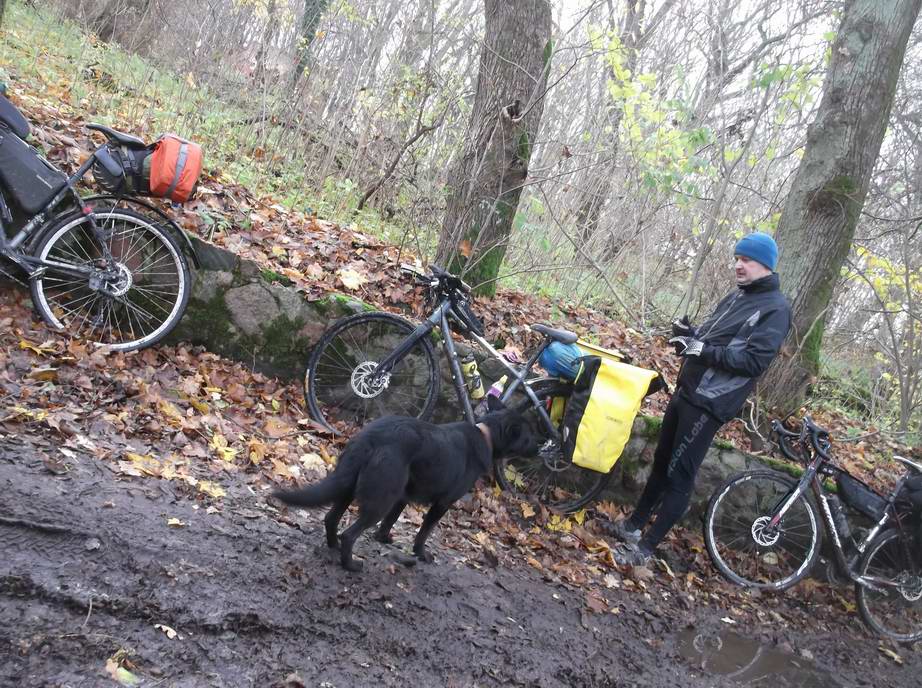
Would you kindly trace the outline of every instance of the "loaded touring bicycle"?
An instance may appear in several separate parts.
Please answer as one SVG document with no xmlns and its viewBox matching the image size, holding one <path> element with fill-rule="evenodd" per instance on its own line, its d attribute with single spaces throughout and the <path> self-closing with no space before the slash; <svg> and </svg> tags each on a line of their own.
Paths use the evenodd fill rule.
<svg viewBox="0 0 922 688">
<path fill-rule="evenodd" d="M 185 201 L 193 194 L 201 169 L 201 150 L 197 145 L 169 135 L 150 145 L 135 137 L 98 124 L 87 125 L 107 138 L 70 177 L 51 164 L 27 141 L 30 131 L 28 121 L 11 102 L 0 94 L 0 255 L 4 260 L 0 270 L 17 281 L 22 274 L 27 278 L 36 310 L 51 327 L 124 352 L 153 345 L 168 334 L 181 319 L 188 301 L 192 278 L 187 257 L 195 254 L 182 230 L 157 208 L 135 197 L 146 195 Z M 90 173 L 106 195 L 83 198 L 75 186 Z"/>
</svg>

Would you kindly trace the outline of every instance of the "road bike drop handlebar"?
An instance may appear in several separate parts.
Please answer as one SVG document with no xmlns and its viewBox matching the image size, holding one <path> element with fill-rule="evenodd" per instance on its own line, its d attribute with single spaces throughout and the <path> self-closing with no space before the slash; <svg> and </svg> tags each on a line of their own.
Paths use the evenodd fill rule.
<svg viewBox="0 0 922 688">
<path fill-rule="evenodd" d="M 814 452 L 826 460 L 830 458 L 828 452 L 830 447 L 829 432 L 813 422 L 809 415 L 803 417 L 800 433 L 788 430 L 780 420 L 773 420 L 771 426 L 778 439 L 778 445 L 783 455 L 790 460 L 797 462 L 806 462 L 809 458 L 807 454 L 808 448 L 807 444 L 808 440 Z M 796 440 L 801 451 L 799 455 L 791 448 L 790 443 Z"/>
<path fill-rule="evenodd" d="M 402 273 L 412 276 L 416 282 L 431 289 L 440 288 L 447 292 L 454 290 L 458 290 L 468 295 L 473 288 L 460 278 L 450 273 L 435 265 L 429 265 L 430 274 L 426 274 L 422 272 L 414 266 L 405 264 L 400 267 Z"/>
</svg>

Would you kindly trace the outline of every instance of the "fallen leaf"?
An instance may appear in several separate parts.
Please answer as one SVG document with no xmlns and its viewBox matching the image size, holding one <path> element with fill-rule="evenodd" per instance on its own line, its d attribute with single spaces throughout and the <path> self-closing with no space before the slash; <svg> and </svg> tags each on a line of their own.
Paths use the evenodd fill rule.
<svg viewBox="0 0 922 688">
<path fill-rule="evenodd" d="M 315 453 L 308 453 L 300 456 L 299 460 L 306 469 L 323 473 L 326 472 L 327 465 L 319 454 Z"/>
<path fill-rule="evenodd" d="M 53 352 L 54 348 L 53 345 L 47 342 L 37 345 L 27 340 L 21 339 L 19 343 L 19 348 L 22 350 L 30 350 L 39 355 L 43 356 Z"/>
<path fill-rule="evenodd" d="M 161 471 L 161 465 L 158 460 L 149 455 L 142 455 L 131 452 L 126 452 L 125 457 L 136 468 L 139 473 L 154 476 L 159 476 Z M 121 471 L 126 473 L 129 471 Z"/>
<path fill-rule="evenodd" d="M 287 435 L 293 432 L 292 427 L 282 420 L 275 418 L 269 418 L 266 422 L 264 428 L 265 434 L 271 438 L 278 439 Z"/>
<path fill-rule="evenodd" d="M 120 666 L 116 659 L 110 657 L 106 662 L 105 669 L 114 680 L 124 686 L 135 686 L 140 683 L 140 679 L 131 672 Z"/>
<path fill-rule="evenodd" d="M 205 494 L 215 498 L 225 497 L 226 492 L 219 484 L 209 481 L 203 480 L 199 480 L 197 484 L 197 489 Z"/>
<path fill-rule="evenodd" d="M 154 628 L 161 631 L 171 640 L 176 638 L 178 634 L 174 629 L 168 626 L 161 624 L 155 624 Z"/>
<path fill-rule="evenodd" d="M 586 595 L 586 604 L 589 609 L 595 613 L 603 613 L 608 611 L 608 603 L 603 599 L 591 593 Z"/>
<path fill-rule="evenodd" d="M 228 446 L 227 439 L 220 433 L 215 432 L 209 445 L 221 459 L 231 463 L 238 453 L 237 449 Z"/>
<path fill-rule="evenodd" d="M 172 527 L 178 528 L 185 527 L 187 524 L 179 519 L 180 518 L 172 517 L 167 520 L 167 526 Z"/>
<path fill-rule="evenodd" d="M 367 278 L 355 270 L 350 268 L 344 268 L 339 270 L 338 275 L 339 279 L 345 288 L 352 290 L 356 290 L 367 282 Z"/>
<path fill-rule="evenodd" d="M 901 665 L 905 662 L 900 655 L 894 651 L 882 645 L 880 645 L 878 649 L 885 655 L 894 661 L 897 665 Z"/>
<path fill-rule="evenodd" d="M 57 378 L 57 368 L 51 367 L 34 368 L 29 374 L 30 378 L 41 381 L 55 381 Z"/>
</svg>

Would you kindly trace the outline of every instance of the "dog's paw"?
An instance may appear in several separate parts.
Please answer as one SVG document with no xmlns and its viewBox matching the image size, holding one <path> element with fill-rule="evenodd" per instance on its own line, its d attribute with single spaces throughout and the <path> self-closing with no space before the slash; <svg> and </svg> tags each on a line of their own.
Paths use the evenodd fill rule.
<svg viewBox="0 0 922 688">
<path fill-rule="evenodd" d="M 343 567 L 347 570 L 351 572 L 357 573 L 363 570 L 364 563 L 360 560 L 353 559 L 343 563 Z"/>
<path fill-rule="evenodd" d="M 327 547 L 331 549 L 338 549 L 340 545 L 338 537 L 329 538 L 329 536 L 326 540 Z"/>
<path fill-rule="evenodd" d="M 427 549 L 423 549 L 414 552 L 415 557 L 420 561 L 427 563 L 433 563 L 434 559 L 433 555 Z"/>
<path fill-rule="evenodd" d="M 414 566 L 418 563 L 418 559 L 403 551 L 397 550 L 392 552 L 388 555 L 390 560 L 409 568 Z"/>
<path fill-rule="evenodd" d="M 378 531 L 375 535 L 375 540 L 381 543 L 386 544 L 393 544 L 393 536 L 389 532 L 385 533 Z"/>
</svg>

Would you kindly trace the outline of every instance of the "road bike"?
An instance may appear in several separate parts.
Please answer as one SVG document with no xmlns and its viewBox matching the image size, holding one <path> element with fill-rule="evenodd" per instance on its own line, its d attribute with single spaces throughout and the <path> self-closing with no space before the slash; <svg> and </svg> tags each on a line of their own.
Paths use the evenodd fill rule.
<svg viewBox="0 0 922 688">
<path fill-rule="evenodd" d="M 362 313 L 336 321 L 323 335 L 310 354 L 304 376 L 306 404 L 313 418 L 334 432 L 390 414 L 407 415 L 425 419 L 431 418 L 439 395 L 441 373 L 433 342 L 441 339 L 459 405 L 466 421 L 476 421 L 452 333 L 456 332 L 470 340 L 507 370 L 509 381 L 499 400 L 529 415 L 545 441 L 537 457 L 509 457 L 496 462 L 495 477 L 502 488 L 527 497 L 534 497 L 558 512 L 572 512 L 593 501 L 607 485 L 613 472 L 603 473 L 579 467 L 563 456 L 559 409 L 571 395 L 572 384 L 563 379 L 537 375 L 533 369 L 543 350 L 553 342 L 575 343 L 579 337 L 574 332 L 533 323 L 530 329 L 544 336 L 543 341 L 523 365 L 510 360 L 484 339 L 481 322 L 471 308 L 470 287 L 457 277 L 433 265 L 428 276 L 406 267 L 403 272 L 425 287 L 430 314 L 419 325 L 387 312 Z"/>
<path fill-rule="evenodd" d="M 3 98 L 0 109 L 0 255 L 6 262 L 0 271 L 19 283 L 25 274 L 35 308 L 49 326 L 123 352 L 149 347 L 163 339 L 178 323 L 187 307 L 191 286 L 191 273 L 186 253 L 195 254 L 185 234 L 159 210 L 146 203 L 117 194 L 82 198 L 75 186 L 94 168 L 125 175 L 111 155 L 112 149 L 139 150 L 147 146 L 142 140 L 101 125 L 91 124 L 87 128 L 101 132 L 108 142 L 95 149 L 72 176 L 66 176 L 24 141 L 30 129 L 24 117 Z M 123 207 L 132 202 L 136 209 Z"/>
<path fill-rule="evenodd" d="M 782 591 L 807 577 L 821 553 L 823 527 L 831 537 L 835 563 L 839 573 L 854 583 L 860 616 L 873 631 L 899 642 L 914 642 L 922 639 L 922 525 L 917 493 L 909 493 L 907 481 L 922 473 L 922 464 L 897 456 L 893 458 L 908 469 L 888 495 L 882 495 L 835 464 L 830 454 L 830 434 L 805 416 L 799 432 L 788 431 L 777 419 L 771 424 L 783 456 L 806 466 L 800 479 L 770 470 L 749 471 L 732 477 L 714 492 L 710 499 L 704 523 L 706 549 L 718 570 L 729 580 L 742 586 Z M 870 520 L 871 526 L 864 537 L 852 538 L 852 521 L 842 508 L 841 501 Z M 829 480 L 835 482 L 835 491 L 825 483 Z"/>
</svg>

